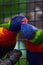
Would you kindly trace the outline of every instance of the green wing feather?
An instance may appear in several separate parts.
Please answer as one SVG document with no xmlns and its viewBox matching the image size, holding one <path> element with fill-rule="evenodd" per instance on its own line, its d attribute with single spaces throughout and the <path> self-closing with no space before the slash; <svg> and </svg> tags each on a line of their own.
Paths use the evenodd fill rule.
<svg viewBox="0 0 43 65">
<path fill-rule="evenodd" d="M 33 39 L 31 40 L 30 41 L 34 44 L 38 44 L 36 45 L 43 43 L 43 30 L 37 30 L 35 35 Z"/>
<path fill-rule="evenodd" d="M 3 28 L 9 29 L 11 21 L 10 21 L 6 23 L 0 24 L 0 27 L 5 27 Z"/>
</svg>

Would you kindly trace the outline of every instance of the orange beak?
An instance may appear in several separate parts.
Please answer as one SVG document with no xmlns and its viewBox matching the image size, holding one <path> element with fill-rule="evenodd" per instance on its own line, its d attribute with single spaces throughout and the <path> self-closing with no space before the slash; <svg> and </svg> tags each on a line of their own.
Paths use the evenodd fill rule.
<svg viewBox="0 0 43 65">
<path fill-rule="evenodd" d="M 27 23 L 26 24 L 28 23 L 28 19 L 27 18 L 23 18 L 21 24 Z"/>
</svg>

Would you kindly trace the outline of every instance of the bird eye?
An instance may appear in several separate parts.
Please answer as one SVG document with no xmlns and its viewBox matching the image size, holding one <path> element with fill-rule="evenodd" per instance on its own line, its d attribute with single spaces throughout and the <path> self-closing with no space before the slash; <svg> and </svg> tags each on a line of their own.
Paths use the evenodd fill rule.
<svg viewBox="0 0 43 65">
<path fill-rule="evenodd" d="M 16 20 L 22 20 L 20 18 L 16 18 Z"/>
</svg>

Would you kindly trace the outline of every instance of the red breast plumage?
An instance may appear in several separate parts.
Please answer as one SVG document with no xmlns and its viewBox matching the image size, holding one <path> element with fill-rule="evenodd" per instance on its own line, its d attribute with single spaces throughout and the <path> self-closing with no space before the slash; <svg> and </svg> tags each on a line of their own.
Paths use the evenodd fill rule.
<svg viewBox="0 0 43 65">
<path fill-rule="evenodd" d="M 0 46 L 10 46 L 14 45 L 14 44 L 16 41 L 16 32 L 12 32 L 4 28 L 0 28 Z"/>
</svg>

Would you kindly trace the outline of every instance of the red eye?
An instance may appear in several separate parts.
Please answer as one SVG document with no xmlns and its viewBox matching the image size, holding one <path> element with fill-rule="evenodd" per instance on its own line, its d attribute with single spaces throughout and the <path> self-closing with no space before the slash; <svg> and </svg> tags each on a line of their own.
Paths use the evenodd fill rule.
<svg viewBox="0 0 43 65">
<path fill-rule="evenodd" d="M 16 18 L 16 20 L 20 20 L 20 18 Z"/>
</svg>

